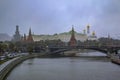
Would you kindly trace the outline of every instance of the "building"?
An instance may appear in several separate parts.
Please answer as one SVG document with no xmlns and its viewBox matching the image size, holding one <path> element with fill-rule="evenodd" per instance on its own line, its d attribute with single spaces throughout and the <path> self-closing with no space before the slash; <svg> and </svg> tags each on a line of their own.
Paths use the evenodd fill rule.
<svg viewBox="0 0 120 80">
<path fill-rule="evenodd" d="M 14 36 L 13 34 L 13 38 L 12 41 L 17 42 L 17 41 L 21 41 L 21 37 L 22 37 L 20 34 L 19 30 L 19 26 L 17 24 L 16 26 L 16 30 Z"/>
<path fill-rule="evenodd" d="M 71 37 L 69 42 L 69 46 L 72 46 L 73 47 L 77 45 L 77 41 L 74 34 L 75 32 L 74 33 L 74 28 L 72 26 Z"/>
<path fill-rule="evenodd" d="M 29 35 L 27 37 L 26 41 L 29 42 L 34 42 L 31 31 L 31 27 L 29 30 Z M 24 37 L 25 37 L 25 36 L 24 35 Z"/>
<path fill-rule="evenodd" d="M 20 27 L 16 26 L 16 31 L 14 36 L 13 37 L 13 41 L 22 41 L 20 40 L 27 42 L 34 42 L 39 41 L 43 40 L 41 41 L 50 40 L 60 40 L 67 43 L 69 42 L 71 38 L 71 33 L 72 35 L 74 31 L 74 36 L 76 40 L 76 41 L 80 41 L 83 42 L 87 40 L 97 40 L 97 37 L 94 31 L 91 36 L 90 31 L 90 27 L 91 26 L 87 25 L 87 28 L 83 30 L 83 33 L 79 33 L 77 32 L 72 28 L 73 29 L 68 32 L 61 33 L 52 35 L 38 35 L 32 34 L 31 29 L 30 27 L 29 32 L 29 34 L 27 35 L 24 34 L 24 36 L 22 38 L 19 32 L 19 28 Z"/>
<path fill-rule="evenodd" d="M 21 36 L 19 30 L 19 26 L 17 24 L 15 34 L 14 33 L 12 41 L 16 42 L 20 41 L 29 42 L 34 42 L 31 31 L 31 27 L 29 30 L 29 33 L 27 37 L 25 33 L 24 36 Z"/>
<path fill-rule="evenodd" d="M 39 41 L 44 40 L 42 41 L 49 40 L 58 40 L 59 39 L 64 42 L 69 42 L 71 37 L 72 30 L 68 31 L 70 32 L 66 32 L 52 35 L 34 35 L 36 34 L 32 35 L 34 41 Z M 78 41 L 78 40 L 83 42 L 87 40 L 87 35 L 85 34 L 79 33 L 75 31 L 74 30 L 74 35 L 77 41 Z"/>
<path fill-rule="evenodd" d="M 88 40 L 97 41 L 98 39 L 94 31 L 93 31 L 91 35 L 88 36 Z"/>
<path fill-rule="evenodd" d="M 59 39 L 64 42 L 69 42 L 69 41 L 71 37 L 72 30 L 68 31 L 70 32 L 59 33 L 61 34 L 47 35 L 34 35 L 36 34 L 32 35 L 34 41 L 39 41 L 44 40 L 42 41 L 49 40 L 58 40 Z M 91 35 L 90 30 L 90 25 L 87 25 L 87 29 L 85 29 L 84 28 L 83 33 L 79 33 L 74 30 L 74 34 L 76 41 L 79 41 L 83 42 L 87 40 L 98 40 L 97 36 L 96 35 L 94 30 Z M 86 32 L 87 30 L 87 34 Z"/>
</svg>

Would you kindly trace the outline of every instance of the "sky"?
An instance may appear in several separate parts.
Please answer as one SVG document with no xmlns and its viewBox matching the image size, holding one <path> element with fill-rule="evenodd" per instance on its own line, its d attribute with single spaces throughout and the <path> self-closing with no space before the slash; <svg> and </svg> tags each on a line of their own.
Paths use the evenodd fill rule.
<svg viewBox="0 0 120 80">
<path fill-rule="evenodd" d="M 120 38 L 120 0 L 0 0 L 0 33 L 6 33 L 10 35 L 11 36 L 15 33 L 15 29 L 16 25 L 19 25 L 19 29 L 21 34 L 28 34 L 29 28 L 31 28 L 33 33 L 36 34 L 50 34 L 66 32 L 70 31 L 72 27 L 73 24 L 76 32 L 83 33 L 83 30 L 87 28 L 86 27 L 89 23 L 90 27 L 90 32 L 95 31 L 97 36 L 100 37 L 105 37 L 109 35 L 114 38 Z"/>
</svg>

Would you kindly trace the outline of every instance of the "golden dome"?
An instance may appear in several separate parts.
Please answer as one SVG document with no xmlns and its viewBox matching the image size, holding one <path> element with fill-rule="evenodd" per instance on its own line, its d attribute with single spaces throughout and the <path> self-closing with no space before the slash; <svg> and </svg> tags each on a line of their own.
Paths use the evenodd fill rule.
<svg viewBox="0 0 120 80">
<path fill-rule="evenodd" d="M 93 30 L 92 35 L 95 36 L 95 31 L 94 32 Z"/>
</svg>

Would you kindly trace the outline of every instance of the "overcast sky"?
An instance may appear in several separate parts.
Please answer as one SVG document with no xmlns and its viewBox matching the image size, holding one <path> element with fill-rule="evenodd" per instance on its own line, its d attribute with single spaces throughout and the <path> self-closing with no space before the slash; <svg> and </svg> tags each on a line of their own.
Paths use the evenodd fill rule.
<svg viewBox="0 0 120 80">
<path fill-rule="evenodd" d="M 74 25 L 75 30 L 82 33 L 84 31 L 82 30 L 86 28 L 86 25 L 90 24 L 91 28 L 91 31 L 96 31 L 96 34 L 99 36 L 106 36 L 109 34 L 113 37 L 119 37 L 120 35 L 120 0 L 0 0 L 0 33 L 6 33 L 12 36 L 14 34 L 16 25 L 19 25 L 20 29 L 20 33 L 22 34 L 26 33 L 27 34 L 30 27 L 31 27 L 32 31 L 35 34 L 50 34 L 66 32 L 70 30 L 71 30 L 72 25 Z"/>
</svg>

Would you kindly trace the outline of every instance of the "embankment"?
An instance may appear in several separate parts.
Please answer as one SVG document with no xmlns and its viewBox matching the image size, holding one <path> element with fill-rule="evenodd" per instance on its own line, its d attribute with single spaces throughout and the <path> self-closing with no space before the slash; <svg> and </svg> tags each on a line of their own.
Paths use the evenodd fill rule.
<svg viewBox="0 0 120 80">
<path fill-rule="evenodd" d="M 28 59 L 36 57 L 35 55 L 26 55 L 28 56 L 24 56 L 17 58 L 19 59 L 15 59 L 15 60 L 11 62 L 3 68 L 0 72 L 0 80 L 4 80 L 8 73 L 15 67 L 22 62 Z"/>
</svg>

